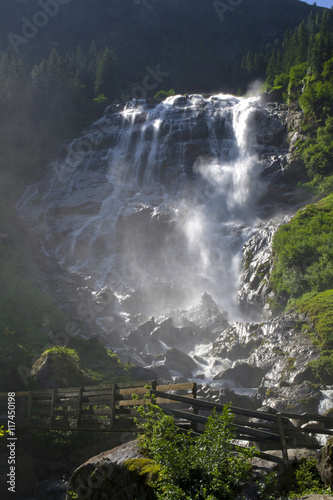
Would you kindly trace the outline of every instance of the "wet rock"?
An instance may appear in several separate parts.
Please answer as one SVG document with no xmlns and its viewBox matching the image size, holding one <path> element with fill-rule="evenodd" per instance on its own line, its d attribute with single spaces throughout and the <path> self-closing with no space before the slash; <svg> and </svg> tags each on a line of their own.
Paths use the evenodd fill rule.
<svg viewBox="0 0 333 500">
<path fill-rule="evenodd" d="M 194 329 L 190 326 L 182 327 L 177 329 L 173 324 L 173 319 L 170 317 L 165 320 L 159 324 L 151 334 L 151 339 L 157 339 L 167 346 L 171 348 L 179 348 L 180 350 L 189 352 L 194 346 L 197 342 L 197 338 L 196 333 L 197 328 Z M 160 348 L 160 353 L 164 353 L 163 347 Z"/>
<path fill-rule="evenodd" d="M 229 328 L 223 331 L 214 342 L 212 351 L 213 355 L 224 359 L 230 356 L 233 360 L 239 352 L 242 361 L 250 365 L 262 369 L 265 377 L 265 384 L 270 385 L 275 385 L 281 382 L 294 383 L 295 378 L 299 372 L 304 370 L 304 366 L 311 360 L 318 359 L 320 355 L 318 350 L 304 335 L 302 331 L 302 325 L 306 322 L 304 317 L 297 312 L 285 314 L 264 323 L 235 323 Z"/>
<path fill-rule="evenodd" d="M 155 500 L 156 497 L 151 487 L 147 486 L 147 475 L 141 475 L 134 471 L 130 471 L 126 462 L 129 460 L 145 461 L 146 464 L 150 462 L 138 450 L 137 441 L 131 441 L 112 450 L 100 454 L 92 458 L 79 467 L 72 476 L 69 483 L 68 490 L 76 493 L 79 498 L 85 496 L 89 491 L 89 500 L 108 500 L 115 497 L 119 500 Z M 71 496 L 67 494 L 67 500 L 71 500 Z"/>
<path fill-rule="evenodd" d="M 275 233 L 279 226 L 289 219 L 281 218 L 271 219 L 268 223 L 261 223 L 255 233 L 245 244 L 242 250 L 243 256 L 243 270 L 238 291 L 238 301 L 242 310 L 247 314 L 252 314 L 257 318 L 262 315 L 266 319 L 272 316 L 269 306 L 268 300 L 273 297 L 272 291 L 270 287 L 269 280 L 272 264 L 272 240 Z"/>
<path fill-rule="evenodd" d="M 257 139 L 260 144 L 278 145 L 281 144 L 286 125 L 282 122 L 277 114 L 269 114 L 263 121 L 257 133 Z"/>
<path fill-rule="evenodd" d="M 193 307 L 186 311 L 182 311 L 176 316 L 176 321 L 182 321 L 185 327 L 186 325 L 185 321 L 189 321 L 188 326 L 195 325 L 193 329 L 197 336 L 197 342 L 213 341 L 218 337 L 219 333 L 230 326 L 227 318 L 227 314 L 225 311 L 221 311 L 216 303 L 208 293 L 204 293 L 201 298 L 200 302 L 197 306 Z"/>
<path fill-rule="evenodd" d="M 300 384 L 294 384 L 289 387 L 273 387 L 267 391 L 265 403 L 281 412 L 288 413 L 310 413 L 317 414 L 319 404 L 322 398 L 322 393 L 318 388 L 309 382 L 306 381 Z"/>
<path fill-rule="evenodd" d="M 156 374 L 156 377 L 159 381 L 160 384 L 162 380 L 170 382 L 172 381 L 172 377 L 169 370 L 165 364 L 163 363 L 165 362 L 159 362 L 159 363 L 152 365 L 151 368 Z"/>
<path fill-rule="evenodd" d="M 319 452 L 317 460 L 317 467 L 320 475 L 324 483 L 332 488 L 333 486 L 333 439 L 330 439 L 322 449 Z"/>
<path fill-rule="evenodd" d="M 214 377 L 214 380 L 231 380 L 235 383 L 243 387 L 248 388 L 259 387 L 261 383 L 265 373 L 261 368 L 255 366 L 251 366 L 246 363 L 241 363 L 232 368 L 226 370 L 222 373 Z"/>
<path fill-rule="evenodd" d="M 157 372 L 153 369 L 146 368 L 139 366 L 132 366 L 130 370 L 130 375 L 133 381 L 134 380 L 144 380 L 142 381 L 149 380 L 156 380 L 158 377 Z"/>
<path fill-rule="evenodd" d="M 150 341 L 150 333 L 154 330 L 155 326 L 155 321 L 153 317 L 151 319 L 140 325 L 134 330 L 130 332 L 126 340 L 126 344 L 136 349 L 138 352 L 142 352 L 146 353 L 150 352 L 148 345 Z"/>
<path fill-rule="evenodd" d="M 257 398 L 241 394 L 238 394 L 233 391 L 229 389 L 223 388 L 219 394 L 219 404 L 226 404 L 230 403 L 233 407 L 243 408 L 251 410 L 255 410 L 259 408 L 262 404 L 262 400 L 257 399 Z"/>
<path fill-rule="evenodd" d="M 191 357 L 179 350 L 175 348 L 168 350 L 165 356 L 165 364 L 170 371 L 174 371 L 180 374 L 185 377 L 192 377 L 194 371 L 198 369 L 198 365 Z"/>
<path fill-rule="evenodd" d="M 45 351 L 32 367 L 31 374 L 32 379 L 37 383 L 40 388 L 45 389 L 49 389 L 69 387 L 74 387 L 92 384 L 92 380 L 86 368 L 69 355 L 68 353 L 54 350 L 56 351 Z"/>
<path fill-rule="evenodd" d="M 283 99 L 282 93 L 282 89 L 276 89 L 269 92 L 265 92 L 260 95 L 260 99 L 263 104 L 271 103 L 276 102 L 281 102 Z"/>
</svg>

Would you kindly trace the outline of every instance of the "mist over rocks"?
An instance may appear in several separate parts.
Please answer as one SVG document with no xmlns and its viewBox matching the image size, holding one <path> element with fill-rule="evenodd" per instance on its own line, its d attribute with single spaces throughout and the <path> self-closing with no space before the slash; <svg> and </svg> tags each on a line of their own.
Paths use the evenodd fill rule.
<svg viewBox="0 0 333 500">
<path fill-rule="evenodd" d="M 269 303 L 274 297 L 269 286 L 269 277 L 272 266 L 272 238 L 278 227 L 290 218 L 297 208 L 308 201 L 304 192 L 296 189 L 297 179 L 304 174 L 304 166 L 295 159 L 295 147 L 300 121 L 299 113 L 253 98 L 247 99 L 221 94 L 207 97 L 196 95 L 170 97 L 163 101 L 134 100 L 117 109 L 106 108 L 103 116 L 81 137 L 73 141 L 53 164 L 44 179 L 29 188 L 18 204 L 19 211 L 43 242 L 46 252 L 62 266 L 70 276 L 78 276 L 85 286 L 78 286 L 76 292 L 80 302 L 71 299 L 76 313 L 88 327 L 78 335 L 89 335 L 95 328 L 104 345 L 115 350 L 122 361 L 136 364 L 138 373 L 153 375 L 164 381 L 183 379 L 197 381 L 204 396 L 223 401 L 226 393 L 235 400 L 241 397 L 251 406 L 263 403 L 277 405 L 277 397 L 270 398 L 270 388 L 281 384 L 281 398 L 290 399 L 282 385 L 304 381 L 297 378 L 308 362 L 319 358 L 319 353 L 302 332 L 303 318 L 294 313 L 273 318 Z M 306 386 L 298 383 L 301 392 L 307 393 Z M 320 399 L 313 404 L 319 408 Z"/>
</svg>

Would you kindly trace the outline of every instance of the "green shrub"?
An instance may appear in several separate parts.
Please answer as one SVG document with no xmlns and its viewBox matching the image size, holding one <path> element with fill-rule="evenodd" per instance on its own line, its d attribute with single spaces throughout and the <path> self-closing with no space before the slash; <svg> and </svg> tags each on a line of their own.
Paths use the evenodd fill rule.
<svg viewBox="0 0 333 500">
<path fill-rule="evenodd" d="M 321 479 L 317 468 L 316 459 L 301 459 L 299 468 L 295 471 L 295 482 L 294 491 L 287 496 L 290 498 L 299 498 L 299 495 L 314 494 L 331 494 L 331 489 L 326 487 Z"/>
<path fill-rule="evenodd" d="M 333 361 L 332 357 L 328 356 L 323 356 L 316 360 L 311 361 L 306 365 L 311 371 L 313 375 L 313 381 L 324 384 L 329 384 L 329 385 L 333 384 Z"/>
<path fill-rule="evenodd" d="M 251 468 L 250 460 L 256 454 L 252 448 L 244 449 L 233 445 L 232 440 L 235 435 L 232 426 L 233 417 L 227 404 L 221 414 L 213 413 L 208 419 L 204 433 L 197 437 L 192 437 L 190 432 L 181 432 L 177 427 L 173 417 L 165 414 L 157 405 L 147 404 L 138 408 L 139 414 L 145 419 L 137 422 L 142 435 L 140 437 L 140 448 L 144 455 L 154 460 L 161 468 L 157 479 L 151 483 L 156 492 L 157 499 L 171 499 L 175 500 L 196 499 L 200 500 L 235 499 L 241 488 L 241 484 L 250 477 Z"/>
<path fill-rule="evenodd" d="M 170 96 L 174 96 L 175 94 L 175 93 L 174 89 L 170 89 L 169 91 L 161 90 L 156 94 L 155 94 L 154 98 L 158 99 L 163 100 Z"/>
<path fill-rule="evenodd" d="M 333 117 L 327 117 L 324 127 L 319 127 L 316 134 L 316 138 L 307 140 L 302 147 L 302 151 L 301 155 L 305 163 L 310 179 L 314 179 L 316 175 L 325 176 L 333 173 Z M 333 85 L 331 90 L 333 94 Z"/>
</svg>

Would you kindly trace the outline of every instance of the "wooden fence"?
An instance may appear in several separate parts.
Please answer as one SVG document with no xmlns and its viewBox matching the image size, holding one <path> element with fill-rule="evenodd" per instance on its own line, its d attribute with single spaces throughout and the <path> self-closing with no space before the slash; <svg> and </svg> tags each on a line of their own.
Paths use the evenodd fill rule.
<svg viewBox="0 0 333 500">
<path fill-rule="evenodd" d="M 321 447 L 312 435 L 314 434 L 333 435 L 333 418 L 310 414 L 306 415 L 277 413 L 269 413 L 243 409 L 231 406 L 230 410 L 235 416 L 233 424 L 237 440 L 249 442 L 257 447 L 259 457 L 267 460 L 284 464 L 288 463 L 288 449 L 299 448 L 317 449 Z M 173 416 L 180 421 L 190 421 L 195 432 L 203 432 L 208 416 L 214 409 L 218 412 L 223 410 L 224 406 L 219 404 L 197 399 L 193 399 L 190 403 L 193 410 L 192 413 L 170 407 L 165 407 L 164 412 Z M 188 398 L 173 394 L 167 394 L 152 388 L 150 396 L 155 396 L 159 402 L 170 401 L 181 403 L 188 402 Z M 281 457 L 277 457 L 271 454 L 265 453 L 263 450 L 281 450 Z M 314 420 L 315 424 L 303 429 L 301 425 Z"/>
<path fill-rule="evenodd" d="M 133 419 L 138 415 L 135 407 L 144 403 L 144 396 L 147 392 L 147 385 L 151 387 L 148 397 L 161 406 L 167 414 L 173 415 L 180 428 L 191 428 L 193 433 L 199 433 L 203 431 L 209 415 L 214 408 L 219 413 L 225 406 L 196 398 L 196 383 L 157 385 L 157 381 L 140 382 L 60 389 L 28 391 L 16 393 L 16 428 L 75 431 L 137 432 Z M 286 464 L 288 460 L 288 448 L 319 448 L 318 442 L 310 435 L 315 434 L 333 435 L 333 419 L 317 415 L 305 415 L 278 413 L 269 413 L 244 409 L 231 406 L 230 410 L 236 416 L 233 423 L 237 439 L 254 444 L 259 451 L 259 457 L 275 462 Z M 0 412 L 5 416 L 8 393 L 0 393 Z M 277 457 L 264 451 L 274 449 L 281 450 L 281 457 Z M 316 421 L 313 425 L 309 424 L 306 429 L 300 427 L 310 421 Z M 137 394 L 138 399 L 133 399 L 132 394 Z"/>
<path fill-rule="evenodd" d="M 112 432 L 133 431 L 137 430 L 134 425 L 133 419 L 137 414 L 135 407 L 144 403 L 143 397 L 147 392 L 146 385 L 161 391 L 171 391 L 181 394 L 186 394 L 187 399 L 196 397 L 196 384 L 192 383 L 164 385 L 158 386 L 156 381 L 146 381 L 141 382 L 70 388 L 19 392 L 15 394 L 17 412 L 16 413 L 16 428 L 73 430 L 82 431 L 108 431 Z M 0 392 L 0 404 L 4 411 L 8 394 Z M 131 394 L 137 394 L 139 399 L 134 400 Z"/>
</svg>

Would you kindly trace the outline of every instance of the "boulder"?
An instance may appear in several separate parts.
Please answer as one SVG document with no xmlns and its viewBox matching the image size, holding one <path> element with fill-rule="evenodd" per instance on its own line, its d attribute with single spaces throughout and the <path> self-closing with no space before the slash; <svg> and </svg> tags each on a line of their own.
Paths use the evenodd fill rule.
<svg viewBox="0 0 333 500">
<path fill-rule="evenodd" d="M 317 460 L 317 467 L 322 480 L 325 484 L 333 488 L 333 439 L 329 439 L 323 448 L 320 449 Z"/>
<path fill-rule="evenodd" d="M 289 387 L 275 387 L 267 391 L 265 403 L 281 412 L 288 413 L 313 413 L 315 416 L 318 412 L 319 403 L 322 399 L 322 395 L 321 391 L 308 381 L 306 381 L 300 384 L 294 384 Z"/>
<path fill-rule="evenodd" d="M 219 404 L 230 404 L 235 407 L 247 409 L 252 410 L 256 410 L 261 404 L 261 400 L 246 395 L 238 394 L 231 390 L 223 387 L 219 395 Z M 239 420 L 239 415 L 238 418 Z"/>
<path fill-rule="evenodd" d="M 246 363 L 242 363 L 237 365 L 233 368 L 228 369 L 214 377 L 214 380 L 230 380 L 235 383 L 241 386 L 246 388 L 250 388 L 259 387 L 264 376 L 264 371 L 260 368 L 255 366 L 251 366 Z"/>
<path fill-rule="evenodd" d="M 151 339 L 157 339 L 162 342 L 166 345 L 171 348 L 177 348 L 188 352 L 193 349 L 197 339 L 196 334 L 197 327 L 185 326 L 178 328 L 173 325 L 173 319 L 170 317 L 165 320 L 159 324 L 151 334 Z M 163 349 L 160 348 L 159 353 L 164 353 Z M 152 354 L 158 354 L 157 352 Z"/>
<path fill-rule="evenodd" d="M 54 348 L 44 352 L 40 358 L 35 363 L 32 368 L 31 373 L 32 380 L 42 389 L 52 389 L 64 387 L 74 387 L 92 384 L 92 380 L 87 370 L 69 350 L 58 348 Z"/>
<path fill-rule="evenodd" d="M 79 499 L 100 500 L 108 500 L 112 499 L 117 500 L 155 500 L 156 496 L 151 487 L 147 484 L 156 470 L 156 466 L 153 461 L 145 458 L 138 449 L 137 441 L 131 441 L 114 449 L 100 454 L 90 459 L 78 468 L 73 474 L 69 482 L 68 488 L 68 492 L 73 492 L 77 494 Z M 66 500 L 71 500 L 73 497 L 69 494 L 67 494 Z"/>
<path fill-rule="evenodd" d="M 175 371 L 179 373 L 185 377 L 192 377 L 194 371 L 198 369 L 197 363 L 189 356 L 183 352 L 175 348 L 168 350 L 165 356 L 165 364 L 169 370 Z"/>
<path fill-rule="evenodd" d="M 280 117 L 276 114 L 269 114 L 263 121 L 257 133 L 257 139 L 260 144 L 271 145 L 278 145 L 282 143 L 283 136 L 285 129 L 285 124 L 281 122 Z"/>
</svg>

